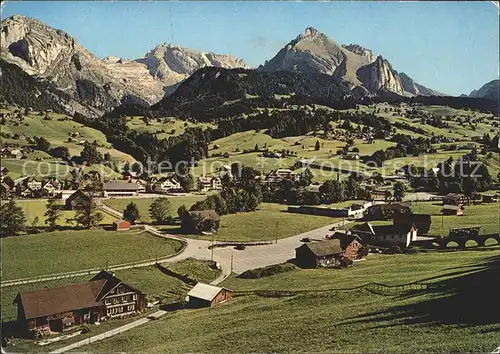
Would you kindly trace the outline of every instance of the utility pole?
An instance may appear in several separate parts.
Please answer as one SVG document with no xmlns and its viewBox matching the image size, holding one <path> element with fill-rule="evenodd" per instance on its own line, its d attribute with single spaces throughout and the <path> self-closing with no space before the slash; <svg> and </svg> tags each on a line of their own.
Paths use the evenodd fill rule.
<svg viewBox="0 0 500 354">
<path fill-rule="evenodd" d="M 214 234 L 212 234 L 211 252 L 211 259 L 212 263 L 214 259 L 213 255 L 214 257 Z"/>
<path fill-rule="evenodd" d="M 278 242 L 278 229 L 279 221 L 276 221 L 275 236 L 275 244 L 279 243 Z"/>
</svg>

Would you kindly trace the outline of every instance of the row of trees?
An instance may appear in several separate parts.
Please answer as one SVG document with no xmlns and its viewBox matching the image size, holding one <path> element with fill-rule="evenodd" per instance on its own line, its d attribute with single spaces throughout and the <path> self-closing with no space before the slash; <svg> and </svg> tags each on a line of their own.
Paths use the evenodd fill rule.
<svg viewBox="0 0 500 354">
<path fill-rule="evenodd" d="M 17 205 L 13 199 L 8 202 L 3 204 L 0 209 L 0 217 L 2 221 L 0 224 L 0 233 L 2 237 L 14 235 L 27 229 L 27 220 L 23 208 Z M 90 203 L 84 207 L 76 210 L 74 218 L 70 219 L 66 219 L 66 222 L 74 222 L 79 226 L 85 228 L 94 228 L 98 226 L 104 217 L 100 211 L 92 197 L 90 197 Z M 44 215 L 46 224 L 50 232 L 60 227 L 60 220 L 63 214 L 58 198 L 52 198 L 47 200 L 46 209 Z M 38 222 L 38 218 L 36 216 L 32 226 L 36 227 Z"/>
</svg>

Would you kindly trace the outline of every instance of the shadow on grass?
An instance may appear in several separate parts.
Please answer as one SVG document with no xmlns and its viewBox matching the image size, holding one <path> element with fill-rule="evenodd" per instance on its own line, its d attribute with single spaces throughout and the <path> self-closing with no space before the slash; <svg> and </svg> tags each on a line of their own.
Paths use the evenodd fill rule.
<svg viewBox="0 0 500 354">
<path fill-rule="evenodd" d="M 436 285 L 429 289 L 406 292 L 394 300 L 412 300 L 412 303 L 394 306 L 381 311 L 368 313 L 347 319 L 346 323 L 380 323 L 379 327 L 389 327 L 402 324 L 409 325 L 458 325 L 465 326 L 492 325 L 496 326 L 487 332 L 500 330 L 500 255 L 488 258 L 484 263 L 454 268 L 451 272 L 438 276 L 426 278 L 418 281 L 424 283 L 432 283 Z M 382 324 L 382 322 L 394 322 L 390 325 Z"/>
</svg>

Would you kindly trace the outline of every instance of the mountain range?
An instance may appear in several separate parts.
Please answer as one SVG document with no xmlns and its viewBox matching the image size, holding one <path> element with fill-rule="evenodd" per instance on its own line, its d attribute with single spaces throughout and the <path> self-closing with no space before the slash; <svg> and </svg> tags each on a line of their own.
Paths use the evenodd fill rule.
<svg viewBox="0 0 500 354">
<path fill-rule="evenodd" d="M 493 81 L 487 83 L 480 88 L 480 89 L 472 91 L 469 95 L 469 97 L 480 98 L 486 98 L 495 100 L 499 100 L 500 94 L 500 80 L 491 80 Z"/>
<path fill-rule="evenodd" d="M 51 27 L 37 20 L 16 15 L 2 21 L 0 27 L 1 59 L 18 67 L 37 81 L 52 88 L 52 97 L 59 92 L 64 97 L 62 105 L 68 111 L 84 111 L 98 115 L 124 104 L 134 104 L 149 106 L 156 104 L 176 90 L 179 85 L 202 68 L 215 67 L 230 69 L 251 69 L 243 60 L 230 55 L 201 52 L 166 43 L 158 45 L 139 59 L 124 59 L 111 56 L 101 59 L 82 46 L 69 34 Z M 324 82 L 326 79 L 299 79 L 296 75 L 326 74 L 351 92 L 353 97 L 370 97 L 396 95 L 407 97 L 418 96 L 439 96 L 443 94 L 419 84 L 403 72 L 396 71 L 386 58 L 375 54 L 371 50 L 355 44 L 341 45 L 310 26 L 277 53 L 274 57 L 257 68 L 255 72 L 270 73 L 283 71 L 293 73 L 294 86 L 296 82 Z M 248 83 L 243 83 L 239 75 L 226 75 L 250 92 Z M 276 83 L 277 77 L 246 75 L 251 80 L 264 78 Z M 291 79 L 281 75 L 278 80 Z M 204 81 L 205 87 L 214 86 Z M 208 77 L 217 81 L 217 75 Z M 215 86 L 220 85 L 219 79 Z"/>
</svg>

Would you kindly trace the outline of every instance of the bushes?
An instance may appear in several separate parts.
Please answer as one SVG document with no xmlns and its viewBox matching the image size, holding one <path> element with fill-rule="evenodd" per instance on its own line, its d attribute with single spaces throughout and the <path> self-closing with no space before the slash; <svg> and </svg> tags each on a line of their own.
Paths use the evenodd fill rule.
<svg viewBox="0 0 500 354">
<path fill-rule="evenodd" d="M 254 269 L 246 271 L 239 275 L 238 277 L 242 279 L 256 279 L 260 278 L 288 272 L 298 270 L 296 269 L 300 269 L 295 265 L 291 263 L 283 263 L 260 268 Z"/>
</svg>

